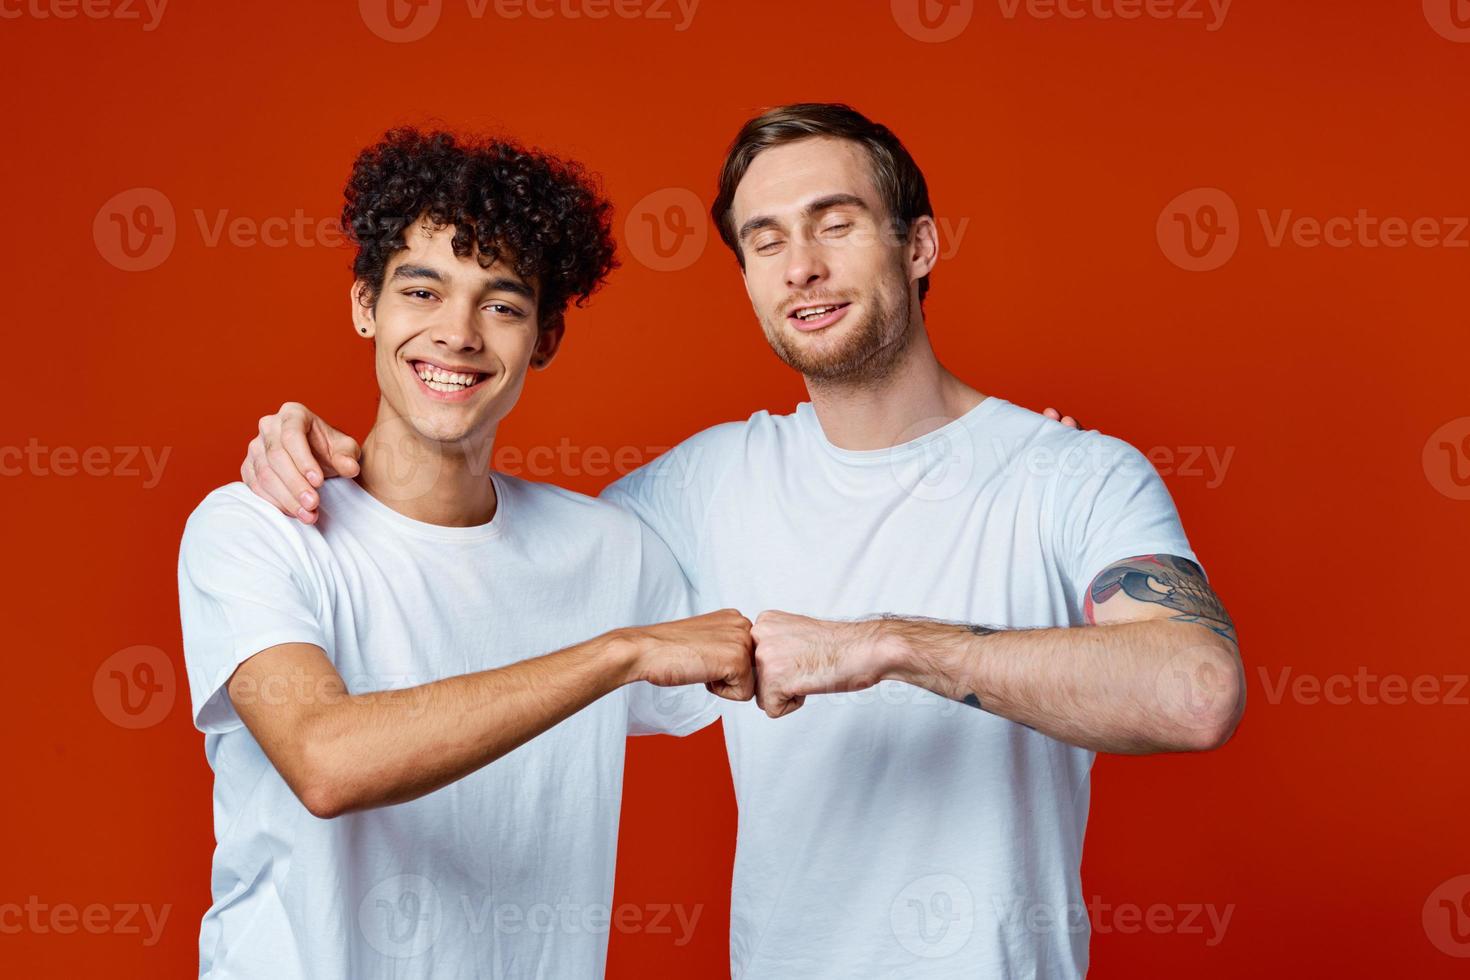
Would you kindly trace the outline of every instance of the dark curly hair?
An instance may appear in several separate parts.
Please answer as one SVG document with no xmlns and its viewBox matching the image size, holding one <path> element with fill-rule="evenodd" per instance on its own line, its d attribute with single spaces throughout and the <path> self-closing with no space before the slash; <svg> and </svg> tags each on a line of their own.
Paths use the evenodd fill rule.
<svg viewBox="0 0 1470 980">
<path fill-rule="evenodd" d="M 477 247 L 482 267 L 503 259 L 522 277 L 539 282 L 538 321 L 543 330 L 560 322 L 569 303 L 581 306 L 616 266 L 611 204 L 602 197 L 594 177 L 579 165 L 501 139 L 464 137 L 444 131 L 395 128 L 358 155 L 344 192 L 343 229 L 357 248 L 352 271 L 367 286 L 362 301 L 374 306 L 382 287 L 387 267 L 394 253 L 406 247 L 404 230 L 424 219 L 436 227 L 454 226 L 452 246 L 456 256 L 469 256 Z"/>
</svg>

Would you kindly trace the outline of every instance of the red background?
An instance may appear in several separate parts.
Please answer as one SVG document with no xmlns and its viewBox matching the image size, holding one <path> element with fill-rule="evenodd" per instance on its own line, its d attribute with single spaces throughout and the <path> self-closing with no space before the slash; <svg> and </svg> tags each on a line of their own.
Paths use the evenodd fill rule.
<svg viewBox="0 0 1470 980">
<path fill-rule="evenodd" d="M 13 374 L 4 388 L 3 446 L 141 447 L 170 452 L 162 479 L 25 472 L 0 479 L 9 558 L 0 903 L 169 905 L 163 939 L 27 928 L 0 933 L 0 966 L 13 975 L 184 976 L 197 969 L 197 923 L 208 903 L 211 777 L 189 718 L 173 575 L 182 520 L 210 488 L 231 480 L 258 416 L 293 397 L 361 436 L 375 405 L 369 354 L 347 321 L 348 252 L 300 235 L 279 246 L 207 238 L 216 219 L 332 218 L 352 154 L 390 124 L 432 122 L 502 132 L 581 159 L 603 174 L 629 242 L 644 225 L 630 210 L 650 193 L 684 187 L 708 204 L 721 152 L 741 121 L 765 105 L 798 100 L 846 100 L 897 130 L 926 171 L 951 249 L 934 276 L 928 324 L 942 360 L 974 385 L 1026 406 L 1053 404 L 1157 454 L 1192 539 L 1240 626 L 1251 701 L 1235 741 L 1214 755 L 1098 759 L 1084 873 L 1085 894 L 1103 904 L 1232 910 L 1224 938 L 1094 916 L 1093 976 L 1456 976 L 1467 966 L 1434 890 L 1462 899 L 1468 871 L 1465 696 L 1394 705 L 1372 683 L 1335 704 L 1275 689 L 1283 679 L 1368 673 L 1440 678 L 1442 696 L 1466 669 L 1464 502 L 1434 432 L 1453 419 L 1452 445 L 1466 432 L 1467 232 L 1458 247 L 1272 246 L 1258 216 L 1448 218 L 1467 215 L 1465 114 L 1470 48 L 1438 34 L 1419 2 L 1236 2 L 1217 31 L 1200 20 L 1042 17 L 989 0 L 950 12 L 973 17 L 957 38 L 932 44 L 905 33 L 888 2 L 701 2 L 686 31 L 667 18 L 473 17 L 464 0 L 449 0 L 425 39 L 395 44 L 372 33 L 356 4 L 170 4 L 154 31 L 131 19 L 37 17 L 36 0 L 1 2 L 4 62 L 5 318 Z M 533 380 L 500 441 L 523 449 L 569 441 L 574 465 L 531 474 L 594 493 L 613 475 L 587 449 L 666 446 L 709 424 L 799 402 L 804 389 L 764 346 L 730 257 L 711 232 L 675 272 L 623 249 L 624 268 L 571 326 L 559 363 Z M 612 933 L 610 976 L 716 976 L 726 970 L 729 872 L 736 815 L 720 732 L 714 728 L 686 740 L 642 739 L 630 747 L 616 902 L 703 905 L 695 934 Z M 1155 235 L 1163 208 L 1197 187 L 1222 189 L 1239 208 L 1239 251 L 1215 272 L 1181 270 Z M 108 656 L 137 644 L 160 648 L 175 668 L 166 718 L 141 730 L 120 727 L 92 680 Z M 159 190 L 174 209 L 175 247 L 152 269 L 124 272 L 94 221 L 112 196 L 139 187 Z M 1190 446 L 1234 453 L 1221 480 L 1186 464 Z"/>
</svg>

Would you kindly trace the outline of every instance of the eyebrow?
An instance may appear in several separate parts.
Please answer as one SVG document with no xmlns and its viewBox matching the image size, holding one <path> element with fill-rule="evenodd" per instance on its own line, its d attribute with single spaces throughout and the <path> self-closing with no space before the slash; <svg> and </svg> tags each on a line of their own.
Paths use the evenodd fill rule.
<svg viewBox="0 0 1470 980">
<path fill-rule="evenodd" d="M 531 287 L 519 279 L 506 276 L 499 276 L 488 280 L 483 285 L 483 292 L 506 292 L 521 296 L 529 300 L 535 301 L 535 293 Z M 446 277 L 431 267 L 418 265 L 404 264 L 395 269 L 389 280 L 396 281 L 401 279 L 412 280 L 425 279 L 442 284 L 447 284 Z"/>
<path fill-rule="evenodd" d="M 802 210 L 802 214 L 809 218 L 833 208 L 842 206 L 855 207 L 865 212 L 871 211 L 866 202 L 856 195 L 848 193 L 833 193 L 819 198 L 806 205 Z M 780 223 L 775 217 L 766 215 L 753 217 L 742 225 L 739 231 L 738 239 L 742 241 L 755 232 L 767 228 L 776 226 Z"/>
</svg>

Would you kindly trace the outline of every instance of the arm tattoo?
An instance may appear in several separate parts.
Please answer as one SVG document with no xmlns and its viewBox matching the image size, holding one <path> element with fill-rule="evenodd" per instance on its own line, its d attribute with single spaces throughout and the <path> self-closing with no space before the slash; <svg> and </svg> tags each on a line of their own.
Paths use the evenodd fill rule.
<svg viewBox="0 0 1470 980">
<path fill-rule="evenodd" d="M 1197 623 L 1236 643 L 1235 627 L 1223 605 L 1207 583 L 1199 566 L 1178 556 L 1163 554 L 1131 558 L 1108 567 L 1093 581 L 1089 594 L 1089 620 L 1092 608 L 1110 599 L 1120 591 L 1136 601 L 1156 603 L 1176 611 L 1170 620 Z"/>
</svg>

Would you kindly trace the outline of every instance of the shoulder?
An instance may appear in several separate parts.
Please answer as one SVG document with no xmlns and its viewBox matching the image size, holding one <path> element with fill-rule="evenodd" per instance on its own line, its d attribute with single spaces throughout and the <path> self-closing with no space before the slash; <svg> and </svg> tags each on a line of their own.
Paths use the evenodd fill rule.
<svg viewBox="0 0 1470 980">
<path fill-rule="evenodd" d="M 731 421 L 711 426 L 681 441 L 665 455 L 704 456 L 713 460 L 733 462 L 753 450 L 758 450 L 766 443 L 794 432 L 797 422 L 797 414 L 775 415 L 762 409 L 743 421 Z"/>
<path fill-rule="evenodd" d="M 741 470 L 753 459 L 777 450 L 783 440 L 794 438 L 798 430 L 797 414 L 774 415 L 762 409 L 743 421 L 732 421 L 711 426 L 685 439 L 650 462 L 634 470 L 611 485 L 605 492 L 612 497 L 646 493 L 658 488 L 686 490 L 697 486 L 707 491 L 720 483 L 732 472 Z"/>
<path fill-rule="evenodd" d="M 243 484 L 237 482 L 218 488 L 207 495 L 187 519 L 180 543 L 179 566 L 204 575 L 207 568 L 221 571 L 226 568 L 247 567 L 259 570 L 267 567 L 293 571 L 312 562 L 313 542 L 320 546 L 321 531 L 283 515 L 272 505 L 256 496 Z"/>
<path fill-rule="evenodd" d="M 191 513 L 185 524 L 185 540 L 219 538 L 237 536 L 275 538 L 298 535 L 310 527 L 282 514 L 272 505 L 255 495 L 242 483 L 237 481 L 212 490 Z"/>
<path fill-rule="evenodd" d="M 977 434 L 981 439 L 989 437 L 992 449 L 1008 470 L 1063 488 L 1083 486 L 1111 478 L 1154 474 L 1153 467 L 1142 453 L 1125 440 L 1093 430 L 1077 430 L 1009 402 L 999 401 Z"/>
<path fill-rule="evenodd" d="M 635 539 L 641 534 L 641 522 L 633 514 L 609 501 L 579 493 L 553 484 L 529 480 L 497 472 L 496 479 L 509 519 L 517 525 L 534 524 L 538 533 L 546 532 L 585 537 L 589 534 Z"/>
</svg>

